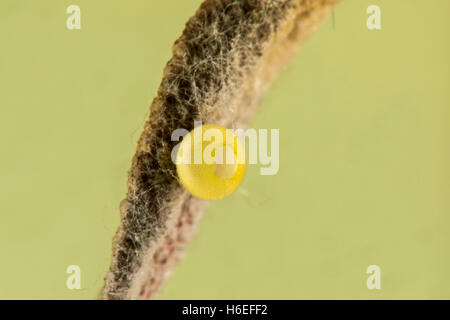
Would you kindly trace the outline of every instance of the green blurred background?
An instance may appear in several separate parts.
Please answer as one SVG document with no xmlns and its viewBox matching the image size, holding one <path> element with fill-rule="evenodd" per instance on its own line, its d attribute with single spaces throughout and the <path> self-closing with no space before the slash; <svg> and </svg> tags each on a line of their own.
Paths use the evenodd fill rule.
<svg viewBox="0 0 450 320">
<path fill-rule="evenodd" d="M 185 258 L 163 290 L 160 298 L 334 299 L 450 298 L 450 218 L 450 89 L 450 0 L 344 0 L 336 9 L 334 29 L 331 18 L 307 42 L 265 98 L 254 128 L 280 128 L 280 172 L 274 176 L 260 176 L 258 166 L 251 166 L 240 191 L 225 200 L 212 203 Z M 126 191 L 126 178 L 137 139 L 162 76 L 162 69 L 171 55 L 171 46 L 201 1 L 195 0 L 65 1 L 1 0 L 0 5 L 0 215 L 0 298 L 91 299 L 96 297 L 109 264 L 111 240 L 119 221 L 118 206 Z M 382 9 L 382 31 L 369 31 L 366 27 L 366 7 L 377 3 Z M 73 264 L 81 266 L 82 290 L 68 290 L 66 268 Z M 373 264 L 381 266 L 381 290 L 368 291 L 366 267 Z M 72 3 L 81 7 L 81 30 L 68 31 L 66 9 Z"/>
</svg>

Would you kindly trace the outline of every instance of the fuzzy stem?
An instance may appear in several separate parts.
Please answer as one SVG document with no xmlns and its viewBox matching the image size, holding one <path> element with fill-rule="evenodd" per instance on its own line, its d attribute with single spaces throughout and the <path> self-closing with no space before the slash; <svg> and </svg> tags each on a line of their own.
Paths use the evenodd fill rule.
<svg viewBox="0 0 450 320">
<path fill-rule="evenodd" d="M 207 202 L 193 198 L 179 184 L 175 166 L 171 160 L 171 151 L 178 142 L 171 141 L 171 133 L 178 128 L 193 129 L 195 120 L 235 128 L 246 128 L 257 110 L 258 102 L 284 64 L 292 57 L 300 43 L 313 31 L 330 11 L 337 0 L 206 0 L 188 22 L 182 35 L 174 44 L 172 59 L 167 63 L 158 93 L 151 106 L 151 113 L 140 138 L 129 175 L 127 197 L 121 204 L 121 222 L 114 239 L 111 266 L 105 280 L 105 285 L 99 297 L 103 299 L 147 299 L 154 298 L 174 266 L 182 256 L 186 246 L 192 237 Z"/>
</svg>

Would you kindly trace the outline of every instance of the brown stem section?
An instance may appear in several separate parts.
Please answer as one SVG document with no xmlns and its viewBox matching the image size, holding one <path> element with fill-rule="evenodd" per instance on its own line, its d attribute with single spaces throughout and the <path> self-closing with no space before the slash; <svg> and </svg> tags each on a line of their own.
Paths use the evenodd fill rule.
<svg viewBox="0 0 450 320">
<path fill-rule="evenodd" d="M 178 142 L 171 141 L 172 132 L 178 128 L 193 129 L 195 120 L 236 128 L 246 128 L 256 111 L 258 102 L 282 67 L 294 54 L 298 46 L 318 25 L 330 11 L 337 0 L 206 0 L 187 24 L 182 36 L 175 42 L 172 59 L 167 64 L 157 96 L 152 103 L 150 117 L 139 140 L 129 175 L 127 197 L 121 204 L 121 222 L 114 239 L 111 267 L 105 279 L 105 285 L 100 295 L 101 299 L 149 299 L 154 297 L 183 253 L 193 235 L 206 203 L 191 196 L 180 186 L 176 173 L 176 169 L 171 159 L 171 151 Z"/>
</svg>

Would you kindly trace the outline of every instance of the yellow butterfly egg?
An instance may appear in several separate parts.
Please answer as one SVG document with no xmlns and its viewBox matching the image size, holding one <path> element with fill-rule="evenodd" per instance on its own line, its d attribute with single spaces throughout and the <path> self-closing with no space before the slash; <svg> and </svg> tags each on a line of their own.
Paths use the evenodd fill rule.
<svg viewBox="0 0 450 320">
<path fill-rule="evenodd" d="M 237 137 L 231 131 L 219 126 L 213 125 L 205 125 L 197 127 L 184 137 L 180 145 L 177 153 L 176 162 L 177 173 L 181 183 L 187 191 L 197 198 L 208 200 L 215 200 L 223 198 L 231 194 L 240 184 L 244 176 L 246 167 L 246 161 L 245 150 Z"/>
</svg>

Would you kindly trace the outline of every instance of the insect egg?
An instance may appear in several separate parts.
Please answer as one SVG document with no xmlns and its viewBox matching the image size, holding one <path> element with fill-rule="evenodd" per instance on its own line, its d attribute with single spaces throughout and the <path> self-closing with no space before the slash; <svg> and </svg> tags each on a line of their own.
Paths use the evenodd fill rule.
<svg viewBox="0 0 450 320">
<path fill-rule="evenodd" d="M 184 137 L 177 152 L 176 163 L 177 172 L 180 182 L 190 194 L 200 199 L 213 200 L 224 198 L 234 192 L 241 183 L 245 173 L 246 165 L 245 151 L 239 140 L 231 131 L 219 126 L 213 125 L 203 125 L 196 128 Z"/>
</svg>

